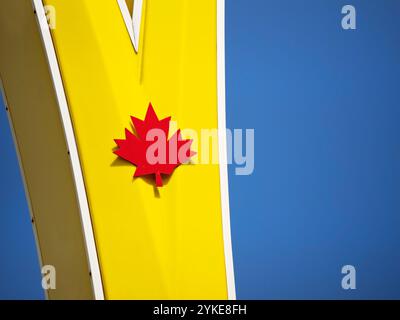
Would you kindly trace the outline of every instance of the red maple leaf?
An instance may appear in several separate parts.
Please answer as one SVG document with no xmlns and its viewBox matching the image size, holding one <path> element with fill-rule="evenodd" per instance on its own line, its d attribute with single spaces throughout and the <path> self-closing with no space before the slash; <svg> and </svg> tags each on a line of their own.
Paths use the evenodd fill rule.
<svg viewBox="0 0 400 320">
<path fill-rule="evenodd" d="M 136 135 L 125 128 L 125 139 L 114 139 L 119 148 L 113 152 L 118 156 L 132 163 L 137 167 L 133 177 L 155 174 L 157 188 L 163 185 L 161 174 L 171 175 L 176 167 L 186 162 L 197 153 L 190 150 L 192 140 L 182 140 L 180 130 L 176 131 L 172 137 L 168 139 L 169 126 L 171 117 L 159 120 L 153 108 L 150 102 L 144 121 L 135 117 L 131 117 L 132 122 L 136 131 Z"/>
</svg>

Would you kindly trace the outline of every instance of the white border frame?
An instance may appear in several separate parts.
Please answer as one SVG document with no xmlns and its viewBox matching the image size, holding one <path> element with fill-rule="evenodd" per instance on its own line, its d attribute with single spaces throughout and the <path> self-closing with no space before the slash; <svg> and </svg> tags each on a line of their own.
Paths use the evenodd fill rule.
<svg viewBox="0 0 400 320">
<path fill-rule="evenodd" d="M 217 79 L 218 101 L 218 116 L 219 150 L 220 187 L 221 198 L 222 218 L 224 245 L 225 263 L 227 282 L 228 300 L 236 300 L 236 294 L 232 247 L 231 234 L 230 217 L 229 192 L 227 158 L 226 113 L 226 99 L 225 76 L 225 0 L 217 0 Z"/>
<path fill-rule="evenodd" d="M 80 209 L 82 225 L 89 267 L 90 268 L 94 297 L 97 300 L 104 300 L 104 295 L 100 270 L 93 231 L 86 191 L 76 143 L 71 119 L 58 63 L 56 54 L 50 32 L 42 0 L 33 0 L 33 5 L 36 12 L 37 20 L 45 50 L 54 87 L 60 112 L 69 153 L 77 195 L 78 204 Z"/>
<path fill-rule="evenodd" d="M 127 29 L 129 34 L 136 53 L 139 51 L 139 44 L 140 34 L 141 22 L 143 11 L 143 0 L 134 0 L 133 7 L 133 12 L 132 17 L 129 11 L 125 0 L 117 0 Z"/>
</svg>

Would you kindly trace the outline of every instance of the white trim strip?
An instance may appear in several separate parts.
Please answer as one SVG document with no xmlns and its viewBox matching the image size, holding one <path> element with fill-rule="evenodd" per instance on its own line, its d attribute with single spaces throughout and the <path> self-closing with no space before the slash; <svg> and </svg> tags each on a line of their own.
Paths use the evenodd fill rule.
<svg viewBox="0 0 400 320">
<path fill-rule="evenodd" d="M 143 10 L 143 0 L 134 0 L 134 4 L 132 16 L 129 11 L 125 0 L 117 0 L 127 29 L 129 34 L 136 53 L 138 52 L 139 48 L 140 31 L 141 27 L 141 22 Z"/>
<path fill-rule="evenodd" d="M 33 0 L 34 9 L 36 9 L 37 19 L 49 65 L 55 91 L 59 107 L 70 157 L 79 206 L 81 214 L 81 218 L 89 266 L 91 273 L 91 277 L 93 286 L 94 296 L 96 300 L 104 300 L 104 295 L 101 276 L 95 243 L 87 197 L 77 148 L 71 119 L 57 59 L 46 16 L 42 0 Z"/>
<path fill-rule="evenodd" d="M 225 263 L 226 271 L 228 294 L 228 300 L 236 300 L 236 295 L 232 248 L 230 218 L 229 193 L 227 159 L 226 121 L 226 107 L 225 84 L 225 0 L 217 0 L 217 76 L 218 98 L 218 109 L 219 155 L 220 181 L 222 217 L 224 243 Z"/>
<path fill-rule="evenodd" d="M 140 32 L 141 26 L 141 22 L 143 10 L 143 0 L 134 0 L 134 4 L 132 17 L 132 21 L 134 36 L 135 44 L 134 42 L 135 51 L 138 52 L 139 48 Z"/>
</svg>

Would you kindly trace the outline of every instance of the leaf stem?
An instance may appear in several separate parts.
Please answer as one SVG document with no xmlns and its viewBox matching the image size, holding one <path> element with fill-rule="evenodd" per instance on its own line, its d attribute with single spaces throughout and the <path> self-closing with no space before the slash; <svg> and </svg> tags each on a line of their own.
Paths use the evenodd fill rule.
<svg viewBox="0 0 400 320">
<path fill-rule="evenodd" d="M 161 176 L 160 171 L 157 171 L 156 174 L 156 186 L 158 187 L 162 187 L 163 185 L 162 177 Z"/>
</svg>

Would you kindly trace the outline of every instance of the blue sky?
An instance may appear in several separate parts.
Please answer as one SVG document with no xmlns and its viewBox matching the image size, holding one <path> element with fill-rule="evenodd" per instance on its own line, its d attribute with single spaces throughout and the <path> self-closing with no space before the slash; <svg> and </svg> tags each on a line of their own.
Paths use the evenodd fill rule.
<svg viewBox="0 0 400 320">
<path fill-rule="evenodd" d="M 280 298 L 307 299 L 400 298 L 400 254 L 398 248 L 400 241 L 400 205 L 398 194 L 400 187 L 400 91 L 398 87 L 400 76 L 400 1 L 351 1 L 357 12 L 357 30 L 343 30 L 341 9 L 348 1 L 303 0 L 299 1 L 228 0 L 226 16 L 227 26 L 227 115 L 229 128 L 255 128 L 255 170 L 252 176 L 235 176 L 232 167 L 230 171 L 230 188 L 232 227 L 237 293 L 239 298 L 271 299 Z M 356 268 L 357 290 L 343 290 L 341 286 L 341 267 L 349 263 Z"/>
</svg>

